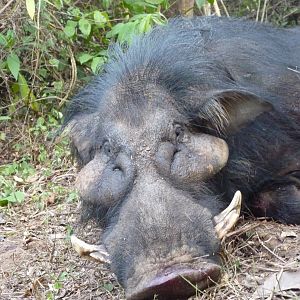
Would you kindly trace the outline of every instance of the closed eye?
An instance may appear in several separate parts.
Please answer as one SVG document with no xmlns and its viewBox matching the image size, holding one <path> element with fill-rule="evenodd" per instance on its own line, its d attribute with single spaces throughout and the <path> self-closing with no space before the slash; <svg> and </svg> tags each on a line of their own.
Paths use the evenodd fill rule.
<svg viewBox="0 0 300 300">
<path fill-rule="evenodd" d="M 182 141 L 184 134 L 184 129 L 180 124 L 176 124 L 175 126 L 175 130 L 176 142 L 180 142 L 179 143 Z"/>
<path fill-rule="evenodd" d="M 102 148 L 100 145 L 95 145 L 91 147 L 89 151 L 88 160 L 88 162 L 94 159 L 96 153 L 101 151 L 101 147 Z"/>
<path fill-rule="evenodd" d="M 210 122 L 204 119 L 202 119 L 198 118 L 198 119 L 193 120 L 190 124 L 189 130 L 194 133 L 203 133 L 211 135 L 218 137 L 220 136 L 220 132 L 213 126 L 210 123 Z"/>
</svg>

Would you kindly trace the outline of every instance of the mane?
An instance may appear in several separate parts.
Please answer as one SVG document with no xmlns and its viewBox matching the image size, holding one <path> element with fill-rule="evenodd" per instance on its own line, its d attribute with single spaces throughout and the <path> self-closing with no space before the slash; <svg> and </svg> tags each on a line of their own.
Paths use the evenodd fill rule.
<svg viewBox="0 0 300 300">
<path fill-rule="evenodd" d="M 156 84 L 167 90 L 175 99 L 182 99 L 189 89 L 194 86 L 209 85 L 211 81 L 218 86 L 232 85 L 231 81 L 224 82 L 224 77 L 228 78 L 225 68 L 212 60 L 207 60 L 205 55 L 201 55 L 201 49 L 208 47 L 213 36 L 212 25 L 207 18 L 199 19 L 196 22 L 192 19 L 177 18 L 170 21 L 169 25 L 156 27 L 149 33 L 144 35 L 135 37 L 130 46 L 126 47 L 117 43 L 113 45 L 109 48 L 109 59 L 102 73 L 96 77 L 72 99 L 66 111 L 65 120 L 66 123 L 77 114 L 87 114 L 99 111 L 107 93 L 117 86 L 130 89 L 137 83 L 141 85 L 148 83 Z"/>
<path fill-rule="evenodd" d="M 227 89 L 236 89 L 236 83 L 222 61 L 209 52 L 212 42 L 223 37 L 215 30 L 218 26 L 223 28 L 222 32 L 226 31 L 230 35 L 237 35 L 242 31 L 249 31 L 250 37 L 253 27 L 262 28 L 262 25 L 246 21 L 242 23 L 235 19 L 212 17 L 204 17 L 191 19 L 179 18 L 172 19 L 167 26 L 158 26 L 145 35 L 135 37 L 129 47 L 116 43 L 110 47 L 108 53 L 109 59 L 102 73 L 96 77 L 72 99 L 65 113 L 65 125 L 76 115 L 101 112 L 101 106 L 106 104 L 112 98 L 107 96 L 114 90 L 127 93 L 131 97 L 122 97 L 122 103 L 116 103 L 112 105 L 140 106 L 143 97 L 135 97 L 143 88 L 147 84 L 152 84 L 160 86 L 169 94 L 188 117 L 195 118 L 195 101 L 191 101 L 196 90 L 201 99 L 200 90 Z M 222 127 L 226 113 L 214 98 L 197 106 L 197 117 L 204 117 L 213 121 L 217 126 Z M 264 25 L 264 33 L 268 31 L 272 32 L 273 28 Z M 238 22 L 236 27 L 231 22 Z"/>
</svg>

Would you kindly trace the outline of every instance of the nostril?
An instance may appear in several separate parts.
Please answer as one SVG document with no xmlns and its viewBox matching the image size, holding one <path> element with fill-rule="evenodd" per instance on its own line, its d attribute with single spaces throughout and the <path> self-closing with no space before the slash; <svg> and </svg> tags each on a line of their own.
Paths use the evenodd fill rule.
<svg viewBox="0 0 300 300">
<path fill-rule="evenodd" d="M 182 150 L 176 147 L 175 149 L 174 147 L 173 158 L 174 160 L 174 156 Z"/>
<path fill-rule="evenodd" d="M 220 266 L 212 263 L 206 263 L 202 268 L 194 269 L 178 266 L 173 266 L 156 275 L 151 281 L 138 288 L 136 292 L 127 298 L 131 300 L 139 300 L 152 299 L 156 294 L 157 300 L 164 299 L 164 300 L 171 299 L 186 299 L 191 296 L 195 295 L 197 291 L 202 290 L 217 282 L 220 277 Z"/>
<path fill-rule="evenodd" d="M 176 156 L 181 150 L 177 148 L 174 148 L 174 150 L 171 160 L 170 164 L 171 162 L 170 168 L 172 173 L 172 166 L 174 162 L 177 158 L 177 156 Z"/>
<path fill-rule="evenodd" d="M 114 172 L 121 172 L 124 174 L 129 176 L 130 177 L 132 176 L 134 171 L 134 167 L 131 160 L 127 154 L 125 153 L 120 152 L 112 163 L 112 169 L 110 169 Z"/>
<path fill-rule="evenodd" d="M 118 171 L 122 171 L 121 167 L 119 166 L 114 166 L 113 169 L 113 171 L 117 172 Z"/>
</svg>

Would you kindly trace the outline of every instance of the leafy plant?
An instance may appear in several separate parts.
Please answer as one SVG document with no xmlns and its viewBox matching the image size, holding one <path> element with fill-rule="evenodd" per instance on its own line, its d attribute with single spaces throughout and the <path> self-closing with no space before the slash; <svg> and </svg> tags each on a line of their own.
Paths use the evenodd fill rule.
<svg viewBox="0 0 300 300">
<path fill-rule="evenodd" d="M 6 78 L 5 87 L 10 89 L 6 95 L 9 109 L 4 111 L 9 114 L 16 113 L 21 117 L 26 115 L 28 109 L 35 114 L 48 113 L 54 107 L 63 107 L 67 99 L 73 91 L 77 80 L 85 82 L 89 80 L 91 75 L 96 74 L 100 71 L 107 60 L 107 48 L 112 39 L 121 42 L 130 42 L 133 35 L 148 32 L 153 25 L 166 23 L 166 19 L 160 10 L 168 8 L 169 2 L 165 0 L 156 0 L 134 1 L 130 0 L 116 1 L 101 1 L 100 6 L 98 1 L 91 1 L 87 6 L 84 1 L 64 0 L 47 1 L 43 0 L 26 0 L 15 13 L 23 16 L 17 19 L 13 28 L 8 19 L 6 28 L 0 35 L 0 44 L 4 50 L 0 55 L 0 70 L 4 78 Z"/>
<path fill-rule="evenodd" d="M 69 273 L 65 271 L 63 271 L 57 276 L 56 277 L 53 273 L 51 276 L 52 281 L 53 283 L 49 285 L 49 290 L 46 294 L 46 298 L 47 300 L 51 300 L 56 298 L 56 296 L 63 287 L 64 282 L 66 281 L 69 276 Z"/>
<path fill-rule="evenodd" d="M 0 190 L 1 188 L 0 197 L 0 206 L 6 206 L 9 204 L 19 204 L 23 202 L 25 198 L 25 193 L 20 184 L 24 183 L 26 178 L 34 173 L 34 167 L 30 164 L 24 159 L 24 160 L 18 163 L 14 163 L 2 166 L 0 166 Z"/>
<path fill-rule="evenodd" d="M 122 43 L 126 42 L 130 43 L 133 37 L 133 36 L 144 33 L 148 32 L 154 25 L 163 25 L 168 21 L 161 13 L 157 12 L 158 13 L 140 14 L 136 15 L 129 19 L 128 23 L 120 23 L 114 26 L 111 31 L 106 34 L 106 37 L 109 38 L 116 37 L 118 41 Z"/>
<path fill-rule="evenodd" d="M 42 208 L 47 204 L 49 197 L 55 196 L 56 201 L 67 198 L 69 202 L 77 200 L 77 196 L 74 192 L 70 192 L 67 188 L 57 183 L 53 183 L 46 179 L 52 177 L 66 162 L 66 156 L 70 153 L 66 149 L 68 141 L 64 138 L 58 143 L 38 143 L 42 138 L 44 141 L 53 139 L 53 135 L 57 131 L 62 114 L 53 108 L 48 115 L 38 117 L 32 126 L 27 129 L 27 135 L 29 139 L 12 145 L 11 152 L 18 153 L 18 157 L 12 162 L 0 165 L 0 206 L 8 206 L 22 204 L 26 199 L 30 199 L 38 203 L 43 203 L 38 207 Z M 10 116 L 1 116 L 0 122 L 11 122 Z M 0 136 L 3 140 L 7 139 L 4 131 L 0 132 Z M 45 188 L 41 189 L 41 184 Z M 48 150 L 51 145 L 51 151 Z M 28 152 L 31 146 L 32 150 Z"/>
</svg>

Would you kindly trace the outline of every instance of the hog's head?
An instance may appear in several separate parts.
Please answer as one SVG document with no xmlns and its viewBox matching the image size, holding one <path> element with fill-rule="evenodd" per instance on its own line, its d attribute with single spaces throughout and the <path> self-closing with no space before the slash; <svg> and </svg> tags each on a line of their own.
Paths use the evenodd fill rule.
<svg viewBox="0 0 300 300">
<path fill-rule="evenodd" d="M 233 225 L 238 217 L 241 201 L 239 193 L 234 199 L 232 206 L 220 214 L 225 205 L 210 189 L 209 179 L 224 167 L 228 158 L 228 148 L 225 141 L 215 136 L 200 132 L 190 126 L 187 120 L 178 112 L 167 93 L 157 87 L 150 85 L 143 91 L 139 90 L 138 96 L 133 95 L 129 97 L 143 97 L 141 107 L 129 108 L 125 100 L 120 108 L 116 109 L 115 104 L 127 98 L 119 92 L 109 94 L 109 101 L 102 106 L 101 111 L 85 115 L 74 117 L 71 132 L 72 143 L 81 168 L 76 183 L 83 204 L 84 216 L 96 218 L 103 227 L 102 246 L 98 248 L 83 246 L 73 237 L 73 241 L 80 253 L 89 254 L 105 262 L 110 261 L 111 268 L 126 291 L 129 299 L 146 299 L 156 294 L 171 297 L 182 297 L 194 294 L 196 285 L 200 290 L 219 279 L 220 273 L 217 254 L 219 249 L 220 240 Z"/>
<path fill-rule="evenodd" d="M 223 191 L 217 188 L 213 179 L 227 163 L 229 153 L 227 143 L 219 134 L 223 127 L 232 132 L 243 123 L 254 118 L 267 108 L 252 95 L 242 90 L 233 89 L 234 83 L 227 70 L 208 64 L 206 60 L 192 61 L 189 65 L 186 59 L 192 49 L 190 41 L 180 44 L 177 50 L 169 46 L 170 40 L 161 38 L 160 32 L 154 32 L 151 39 L 138 40 L 125 54 L 120 50 L 114 52 L 114 61 L 107 65 L 105 73 L 81 91 L 71 103 L 67 119 L 74 152 L 78 160 L 80 168 L 76 185 L 82 200 L 83 216 L 96 219 L 103 228 L 100 246 L 89 245 L 73 237 L 74 246 L 81 255 L 89 255 L 103 262 L 110 262 L 111 269 L 125 290 L 128 299 L 152 299 L 153 295 L 168 299 L 183 298 L 195 293 L 195 285 L 201 290 L 219 279 L 220 273 L 218 254 L 221 239 L 237 220 L 241 204 L 241 194 L 237 192 L 228 208 L 231 199 L 224 200 Z M 161 42 L 157 47 L 165 54 L 163 58 L 150 49 L 157 33 Z M 174 51 L 182 51 L 174 59 Z"/>
</svg>

